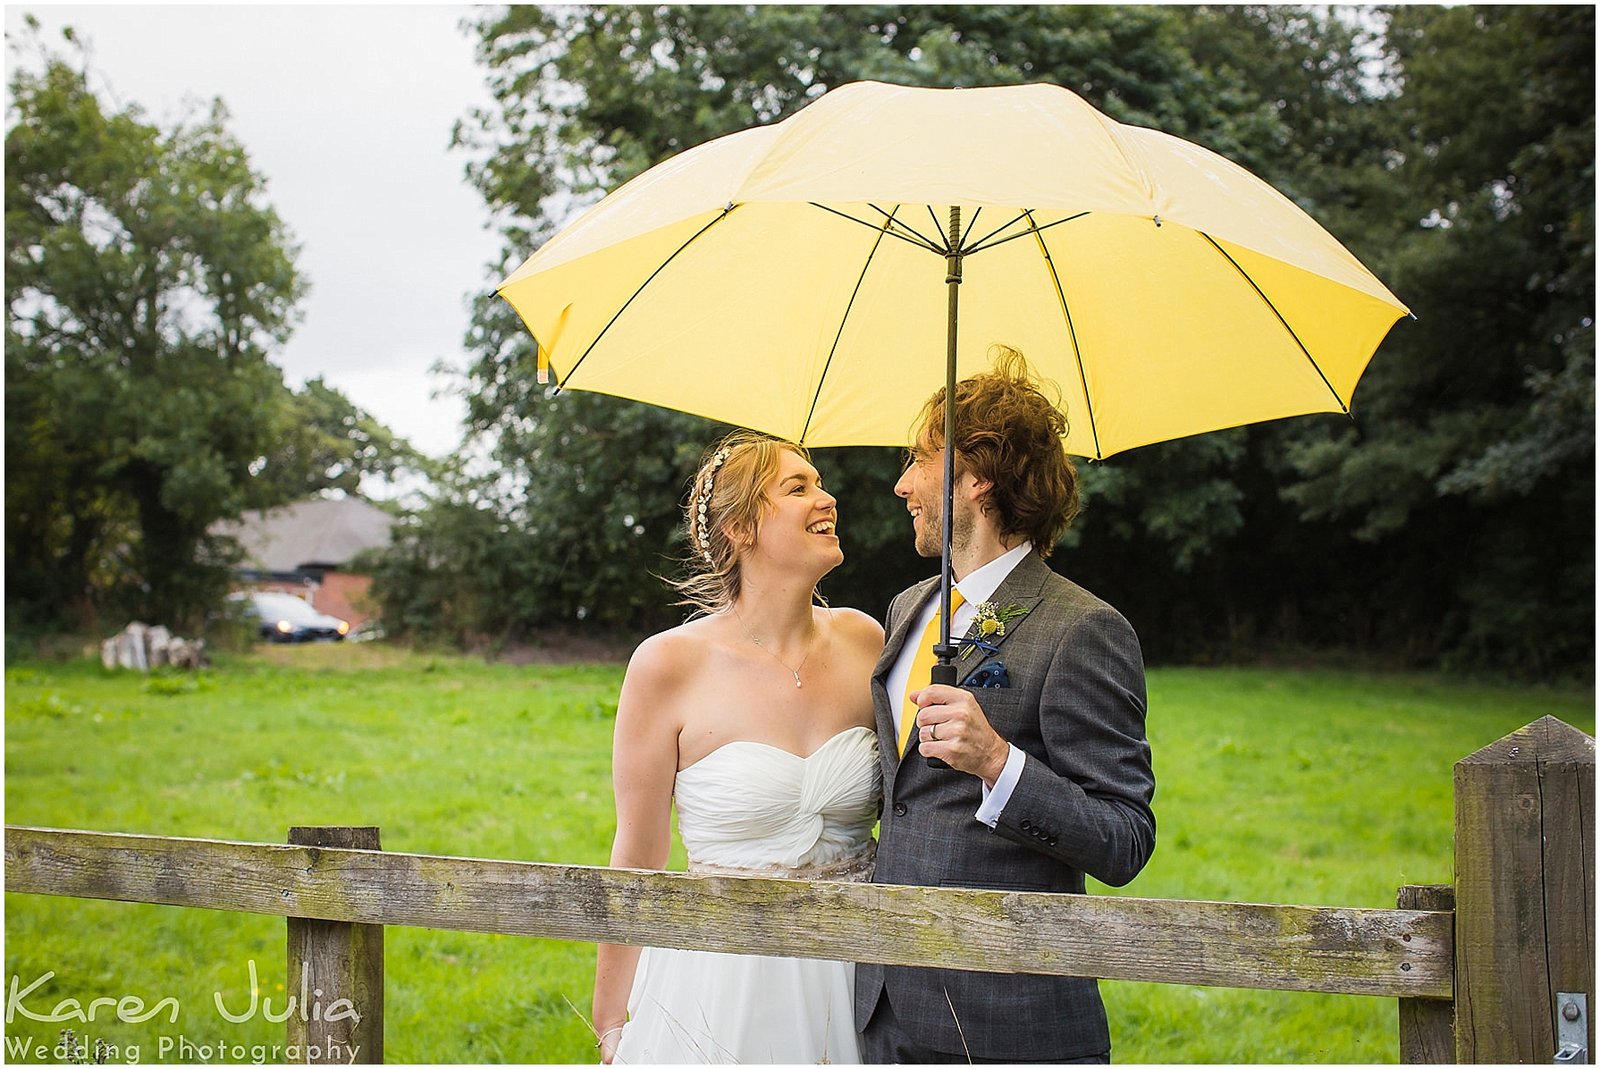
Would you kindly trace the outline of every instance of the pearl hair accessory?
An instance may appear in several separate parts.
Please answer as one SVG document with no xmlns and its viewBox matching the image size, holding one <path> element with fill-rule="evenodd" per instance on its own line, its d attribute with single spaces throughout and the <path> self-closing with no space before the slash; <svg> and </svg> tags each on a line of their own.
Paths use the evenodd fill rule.
<svg viewBox="0 0 1600 1069">
<path fill-rule="evenodd" d="M 705 479 L 702 491 L 697 500 L 696 518 L 697 540 L 700 547 L 701 554 L 707 563 L 712 563 L 711 545 L 707 523 L 707 512 L 713 489 L 713 480 L 717 471 L 731 453 L 731 448 L 725 446 L 716 452 L 711 461 Z"/>
</svg>

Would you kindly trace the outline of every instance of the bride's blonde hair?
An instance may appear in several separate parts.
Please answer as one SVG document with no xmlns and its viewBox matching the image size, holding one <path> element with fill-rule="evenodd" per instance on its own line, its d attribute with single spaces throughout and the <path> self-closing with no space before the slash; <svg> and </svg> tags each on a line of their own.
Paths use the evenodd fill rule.
<svg viewBox="0 0 1600 1069">
<path fill-rule="evenodd" d="M 741 588 L 739 549 L 742 543 L 754 541 L 769 503 L 764 491 L 778 472 L 782 453 L 788 450 L 809 462 L 809 455 L 802 445 L 741 429 L 728 435 L 707 450 L 691 484 L 684 514 L 689 555 L 684 562 L 686 577 L 669 582 L 682 597 L 676 604 L 693 606 L 708 614 L 728 609 L 737 598 Z"/>
</svg>

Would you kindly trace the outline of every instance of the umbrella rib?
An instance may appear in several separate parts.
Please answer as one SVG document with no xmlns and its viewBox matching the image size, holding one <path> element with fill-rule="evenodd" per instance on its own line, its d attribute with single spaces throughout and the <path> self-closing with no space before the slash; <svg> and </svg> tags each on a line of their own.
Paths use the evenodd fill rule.
<svg viewBox="0 0 1600 1069">
<path fill-rule="evenodd" d="M 967 239 L 974 229 L 977 218 L 981 215 L 982 207 L 980 206 L 974 210 L 965 230 L 961 234 L 959 243 L 957 247 L 958 250 L 965 250 Z"/>
<path fill-rule="evenodd" d="M 804 444 L 835 354 L 855 301 L 860 291 L 884 235 L 890 233 L 890 226 L 894 221 L 892 213 L 886 220 L 864 263 L 856 284 L 841 318 L 840 323 L 823 369 L 818 379 L 817 387 L 798 442 Z"/>
<path fill-rule="evenodd" d="M 976 247 L 968 251 L 967 255 L 993 248 L 1013 240 L 1033 234 L 1041 233 L 1046 230 L 1083 218 L 1092 213 L 1085 211 L 1039 227 L 1033 222 L 1031 210 L 1024 210 L 1023 215 L 1028 221 L 1030 225 L 1028 230 L 999 240 L 987 245 L 981 243 Z"/>
<path fill-rule="evenodd" d="M 942 225 L 931 204 L 925 206 L 934 224 L 935 232 L 940 233 L 942 229 Z M 940 251 L 948 255 L 952 251 L 949 247 L 949 239 L 946 238 Z"/>
<path fill-rule="evenodd" d="M 868 206 L 898 227 L 913 235 L 923 243 L 932 251 L 942 256 L 946 253 L 942 227 L 936 225 L 935 233 L 941 236 L 937 241 L 928 238 L 909 224 L 894 218 L 894 212 L 886 212 L 879 206 L 869 202 Z M 900 210 L 897 204 L 895 212 Z"/>
<path fill-rule="evenodd" d="M 729 203 L 718 216 L 708 222 L 690 237 L 659 265 L 622 305 L 595 337 L 567 374 L 556 384 L 558 394 L 610 329 L 624 313 L 631 304 L 675 258 L 715 225 L 725 219 L 740 205 Z"/>
<path fill-rule="evenodd" d="M 1027 219 L 1027 215 L 1025 212 L 1009 220 L 982 238 L 969 249 L 968 252 L 984 247 L 984 243 L 988 241 L 1012 226 Z"/>
<path fill-rule="evenodd" d="M 874 205 L 873 208 L 885 216 L 886 223 L 894 223 L 887 231 L 884 226 L 864 220 L 816 202 L 808 202 L 814 207 L 866 227 L 876 232 L 884 233 L 920 248 L 943 255 L 943 247 L 936 246 L 923 237 L 893 218 L 893 213 L 884 213 Z M 893 227 L 903 228 L 916 236 L 912 238 Z"/>
<path fill-rule="evenodd" d="M 1103 460 L 1093 408 L 1092 401 L 1077 337 L 1071 314 L 1060 279 L 1049 250 L 1041 235 L 1044 228 L 1035 227 L 1031 212 L 1023 211 L 1030 227 L 1030 232 L 1034 234 L 1056 291 L 1065 320 L 1078 368 L 1095 451 L 1095 459 Z"/>
<path fill-rule="evenodd" d="M 1346 415 L 1350 414 L 1349 408 L 1340 397 L 1304 344 L 1279 310 L 1238 262 L 1209 235 L 1200 231 L 1196 231 L 1221 255 L 1234 267 L 1272 312 L 1282 327 L 1287 332 L 1333 396 L 1342 413 Z"/>
</svg>

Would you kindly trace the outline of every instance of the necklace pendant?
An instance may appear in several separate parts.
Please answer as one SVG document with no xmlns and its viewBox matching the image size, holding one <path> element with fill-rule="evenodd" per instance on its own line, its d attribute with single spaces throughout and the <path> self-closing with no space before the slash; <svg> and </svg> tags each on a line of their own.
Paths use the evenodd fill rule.
<svg viewBox="0 0 1600 1069">
<path fill-rule="evenodd" d="M 795 679 L 795 685 L 797 689 L 802 688 L 802 683 L 798 674 L 799 673 L 794 673 Z"/>
</svg>

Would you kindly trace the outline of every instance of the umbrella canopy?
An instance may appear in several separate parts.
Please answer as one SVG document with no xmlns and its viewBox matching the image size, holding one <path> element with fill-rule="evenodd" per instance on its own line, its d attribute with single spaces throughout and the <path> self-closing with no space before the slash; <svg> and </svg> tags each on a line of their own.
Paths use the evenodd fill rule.
<svg viewBox="0 0 1600 1069">
<path fill-rule="evenodd" d="M 1213 152 L 1164 133 L 1115 123 L 1068 90 L 1049 84 L 946 90 L 863 82 L 839 87 L 781 122 L 716 139 L 655 166 L 609 195 L 531 256 L 499 288 L 534 335 L 560 386 L 643 400 L 813 445 L 904 445 L 924 400 L 946 382 L 947 278 L 953 265 L 961 274 L 959 376 L 981 371 L 991 342 L 1019 348 L 1038 372 L 1061 386 L 1071 453 L 1098 458 L 1141 445 L 1288 415 L 1347 410 L 1359 375 L 1405 306 L 1314 220 L 1271 186 Z"/>
</svg>

